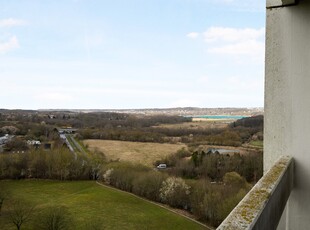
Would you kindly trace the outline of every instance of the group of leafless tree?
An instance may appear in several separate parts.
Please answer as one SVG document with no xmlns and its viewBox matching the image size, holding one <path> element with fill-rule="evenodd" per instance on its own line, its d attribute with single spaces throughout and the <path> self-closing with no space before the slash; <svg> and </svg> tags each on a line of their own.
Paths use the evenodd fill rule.
<svg viewBox="0 0 310 230">
<path fill-rule="evenodd" d="M 98 152 L 93 153 L 91 158 L 87 156 L 81 155 L 76 156 L 66 148 L 64 147 L 50 150 L 37 149 L 23 153 L 0 154 L 0 179 L 12 179 L 35 178 L 46 179 L 69 180 L 98 179 L 100 172 L 100 168 L 105 161 L 105 157 L 102 153 Z"/>
</svg>

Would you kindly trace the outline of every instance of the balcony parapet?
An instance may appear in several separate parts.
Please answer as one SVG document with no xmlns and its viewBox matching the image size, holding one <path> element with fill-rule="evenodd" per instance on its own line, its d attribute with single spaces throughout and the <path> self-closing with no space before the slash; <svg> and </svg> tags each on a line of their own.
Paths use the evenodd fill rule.
<svg viewBox="0 0 310 230">
<path fill-rule="evenodd" d="M 283 7 L 290 6 L 298 4 L 298 0 L 267 0 L 266 3 L 266 7 L 267 9 L 274 8 Z"/>
<path fill-rule="evenodd" d="M 234 209 L 217 229 L 218 230 L 245 230 L 256 229 L 273 230 L 277 227 L 294 184 L 293 180 L 294 174 L 294 163 L 292 157 L 288 156 L 284 156 L 279 159 L 257 183 L 243 199 Z"/>
</svg>

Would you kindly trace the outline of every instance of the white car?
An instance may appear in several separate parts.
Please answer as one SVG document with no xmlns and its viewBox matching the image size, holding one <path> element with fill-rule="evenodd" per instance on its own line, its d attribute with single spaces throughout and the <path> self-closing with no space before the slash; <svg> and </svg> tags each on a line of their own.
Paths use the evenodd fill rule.
<svg viewBox="0 0 310 230">
<path fill-rule="evenodd" d="M 157 167 L 157 169 L 166 169 L 167 167 L 167 165 L 165 164 L 159 164 Z"/>
</svg>

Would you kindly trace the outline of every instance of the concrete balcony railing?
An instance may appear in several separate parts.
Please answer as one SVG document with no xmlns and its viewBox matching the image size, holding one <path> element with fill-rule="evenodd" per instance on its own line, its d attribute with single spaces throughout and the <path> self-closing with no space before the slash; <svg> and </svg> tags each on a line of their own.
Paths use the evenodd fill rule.
<svg viewBox="0 0 310 230">
<path fill-rule="evenodd" d="M 229 230 L 256 229 L 273 230 L 277 228 L 279 222 L 294 184 L 293 180 L 294 174 L 294 166 L 292 157 L 285 156 L 280 158 L 273 166 L 260 180 L 229 215 L 217 229 L 218 230 Z"/>
<path fill-rule="evenodd" d="M 274 8 L 288 6 L 294 5 L 298 4 L 298 0 L 267 0 L 266 3 L 266 7 L 270 9 L 270 8 Z"/>
</svg>

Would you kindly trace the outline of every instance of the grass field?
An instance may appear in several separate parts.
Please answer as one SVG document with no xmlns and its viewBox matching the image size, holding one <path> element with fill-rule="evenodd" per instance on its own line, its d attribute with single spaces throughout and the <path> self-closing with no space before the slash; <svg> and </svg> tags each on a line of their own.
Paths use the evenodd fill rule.
<svg viewBox="0 0 310 230">
<path fill-rule="evenodd" d="M 101 186 L 92 181 L 65 182 L 38 180 L 40 181 L 30 180 L 22 181 L 0 181 L 0 185 L 10 190 L 10 196 L 5 202 L 2 209 L 2 214 L 0 217 L 0 229 L 7 230 L 16 229 L 9 221 L 7 207 L 11 199 L 23 199 L 31 205 L 36 205 L 35 210 L 32 215 L 32 219 L 21 228 L 24 230 L 31 230 L 36 229 L 36 221 L 41 221 L 37 217 L 42 210 L 46 209 L 52 205 L 62 205 L 67 207 L 73 218 L 73 225 L 72 229 L 79 230 L 88 230 L 87 223 L 102 222 L 105 229 L 192 229 L 205 229 L 198 224 L 169 211 L 132 196 L 125 193 Z"/>
<path fill-rule="evenodd" d="M 248 144 L 251 146 L 258 147 L 259 148 L 263 148 L 263 141 L 257 140 L 256 141 L 252 141 Z"/>
<path fill-rule="evenodd" d="M 152 166 L 155 161 L 160 159 L 163 157 L 176 152 L 178 150 L 187 146 L 183 144 L 165 144 L 155 143 L 133 142 L 118 141 L 102 140 L 86 140 L 82 142 L 87 145 L 90 150 L 93 151 L 97 149 L 101 151 L 105 154 L 108 159 L 112 159 L 114 160 L 119 159 L 124 161 L 128 161 L 137 163 L 141 163 L 145 165 Z"/>
</svg>

